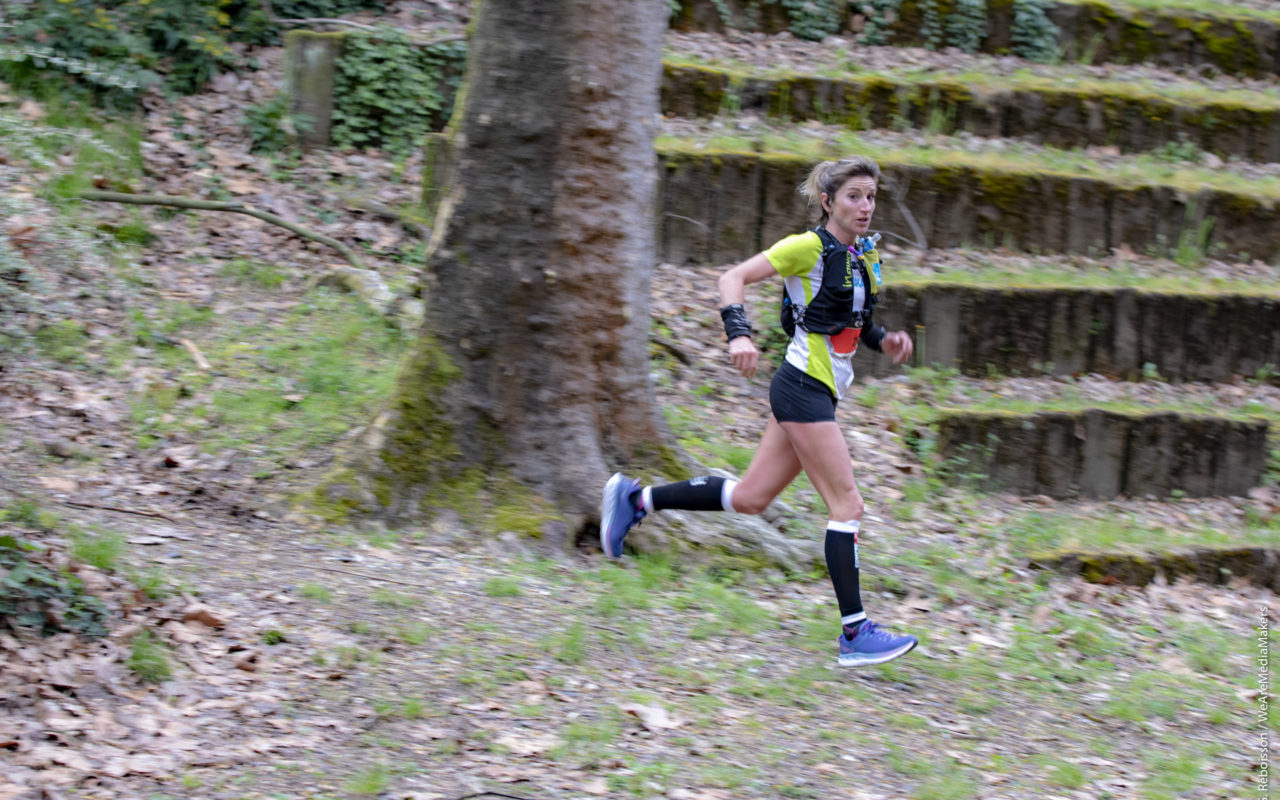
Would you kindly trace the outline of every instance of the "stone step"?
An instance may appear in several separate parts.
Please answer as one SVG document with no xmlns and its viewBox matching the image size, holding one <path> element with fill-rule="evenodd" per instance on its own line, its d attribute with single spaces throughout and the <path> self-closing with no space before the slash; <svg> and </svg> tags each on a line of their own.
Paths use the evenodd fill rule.
<svg viewBox="0 0 1280 800">
<path fill-rule="evenodd" d="M 1269 454 L 1267 419 L 1244 419 L 1159 411 L 1147 413 L 1089 409 L 1076 411 L 1043 411 L 1027 414 L 963 410 L 938 412 L 938 456 L 946 466 L 942 472 L 955 481 L 970 483 L 983 491 L 1067 498 L 1097 498 L 1186 495 L 1191 497 L 1244 495 L 1261 482 Z"/>
<path fill-rule="evenodd" d="M 1153 64 L 1171 68 L 1200 68 L 1207 65 L 1232 75 L 1257 77 L 1280 73 L 1280 11 L 1238 7 L 1217 12 L 1181 7 L 1172 3 L 1159 7 L 1092 0 L 1048 0 L 1043 17 L 1034 13 L 1033 4 L 1001 0 L 988 0 L 984 15 L 967 20 L 955 12 L 956 6 L 915 0 L 830 3 L 828 12 L 801 19 L 781 3 L 752 0 L 681 0 L 670 25 L 676 30 L 789 32 L 807 39 L 832 34 L 855 38 L 864 43 L 903 46 L 953 47 L 994 54 L 1013 54 L 1038 59 L 1088 63 Z"/>
<path fill-rule="evenodd" d="M 1126 381 L 1154 377 L 1177 382 L 1225 382 L 1261 376 L 1280 384 L 1280 293 L 1181 293 L 1123 288 L 985 286 L 947 282 L 904 282 L 894 278 L 890 263 L 883 298 L 876 312 L 877 321 L 889 328 L 911 331 L 917 346 L 913 365 L 956 370 L 963 374 L 1021 376 L 1099 374 Z M 864 348 L 857 355 L 859 375 L 879 377 L 902 371 L 887 358 Z"/>
<path fill-rule="evenodd" d="M 1058 154 L 1010 159 L 983 153 L 879 147 L 849 136 L 834 144 L 821 139 L 754 142 L 763 152 L 720 146 L 715 138 L 661 137 L 657 145 L 660 166 L 658 256 L 667 262 L 721 264 L 740 261 L 811 222 L 797 189 L 816 160 L 860 152 L 876 157 L 885 173 L 876 213 L 876 227 L 906 241 L 933 247 L 1004 247 L 1024 251 L 1105 254 L 1123 245 L 1133 250 L 1172 254 L 1188 249 L 1268 261 L 1280 260 L 1280 183 L 1272 179 L 1228 182 L 1207 171 L 1143 175 L 1141 169 L 1092 168 Z"/>
<path fill-rule="evenodd" d="M 814 120 L 840 124 L 855 130 L 908 126 L 945 134 L 966 131 L 977 136 L 1017 138 L 1059 147 L 1109 146 L 1125 152 L 1152 150 L 1167 146 L 1191 147 L 1223 157 L 1265 162 L 1280 162 L 1280 95 L 1246 91 L 1216 92 L 1189 81 L 1160 87 L 1117 80 L 1091 80 L 1068 76 L 1055 80 L 1042 76 L 854 73 L 837 77 L 811 74 L 754 75 L 723 66 L 689 64 L 670 59 L 665 63 L 661 105 L 665 115 L 710 117 L 725 113 L 756 112 L 787 122 Z"/>
<path fill-rule="evenodd" d="M 1274 547 L 1253 546 L 1188 548 L 1165 552 L 1140 553 L 1064 551 L 1032 554 L 1029 559 L 1030 566 L 1039 569 L 1049 569 L 1081 577 L 1095 583 L 1146 586 L 1161 576 L 1169 583 L 1186 578 L 1213 585 L 1225 585 L 1236 579 L 1247 580 L 1257 586 L 1275 591 L 1280 589 L 1280 550 Z"/>
</svg>

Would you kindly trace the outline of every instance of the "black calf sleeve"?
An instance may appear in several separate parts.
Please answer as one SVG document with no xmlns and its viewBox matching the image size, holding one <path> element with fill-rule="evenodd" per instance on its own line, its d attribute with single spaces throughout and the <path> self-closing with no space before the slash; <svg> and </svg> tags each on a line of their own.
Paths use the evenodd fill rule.
<svg viewBox="0 0 1280 800">
<path fill-rule="evenodd" d="M 826 531 L 825 554 L 828 568 L 837 599 L 842 620 L 847 624 L 860 620 L 864 614 L 860 594 L 859 565 L 857 549 L 857 523 L 840 523 L 830 522 Z"/>
<path fill-rule="evenodd" d="M 724 496 L 726 479 L 722 477 L 710 476 L 702 476 L 685 481 L 653 487 L 650 491 L 653 511 L 671 509 L 701 511 L 716 511 L 727 510 Z"/>
</svg>

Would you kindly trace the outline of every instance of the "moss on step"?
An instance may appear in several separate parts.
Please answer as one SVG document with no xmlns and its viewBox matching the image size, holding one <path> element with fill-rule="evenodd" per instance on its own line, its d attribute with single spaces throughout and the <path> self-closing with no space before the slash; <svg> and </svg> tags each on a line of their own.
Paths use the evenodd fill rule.
<svg viewBox="0 0 1280 800">
<path fill-rule="evenodd" d="M 1179 579 L 1186 578 L 1217 585 L 1226 584 L 1234 579 L 1243 578 L 1260 587 L 1275 590 L 1280 587 L 1280 550 L 1268 547 L 1243 547 L 1226 546 L 1193 548 L 1162 552 L 1102 552 L 1058 551 L 1034 554 L 1028 558 L 1032 568 L 1049 569 L 1081 577 L 1095 583 L 1145 586 L 1160 576 L 1171 583 Z"/>
<path fill-rule="evenodd" d="M 750 139 L 661 137 L 656 145 L 663 168 L 661 257 L 673 262 L 726 263 L 742 260 L 804 222 L 807 210 L 794 190 L 814 161 L 860 152 L 878 160 L 884 172 L 885 200 L 891 200 L 898 187 L 910 186 L 910 213 L 932 247 L 952 247 L 982 244 L 1043 252 L 1105 252 L 1119 245 L 1187 258 L 1204 257 L 1209 248 L 1241 258 L 1280 259 L 1280 241 L 1273 232 L 1280 226 L 1280 179 L 1245 180 L 1200 169 L 1173 169 L 1140 159 L 1121 159 L 1098 165 L 1078 154 L 1052 150 L 972 153 L 925 147 L 894 148 L 849 134 L 806 138 L 763 131 Z M 901 204 L 883 202 L 877 220 L 880 230 L 912 231 Z M 760 203 L 688 202 L 688 191 L 710 192 L 709 197 L 757 197 Z M 1080 214 L 1081 205 L 1100 210 L 1096 215 Z"/>
<path fill-rule="evenodd" d="M 1158 88 L 1138 82 L 1085 80 L 1052 81 L 1041 76 L 1003 76 L 969 72 L 962 75 L 923 73 L 850 75 L 835 77 L 790 72 L 751 74 L 737 67 L 689 66 L 667 63 L 663 95 L 663 112 L 677 116 L 708 116 L 756 107 L 777 118 L 842 124 L 854 130 L 907 124 L 947 135 L 962 130 L 981 136 L 1010 135 L 1064 147 L 1114 144 L 1125 151 L 1141 151 L 1187 143 L 1223 156 L 1268 161 L 1280 157 L 1280 94 L 1212 92 L 1195 85 Z M 743 96 L 736 96 L 727 86 L 746 86 Z"/>
</svg>

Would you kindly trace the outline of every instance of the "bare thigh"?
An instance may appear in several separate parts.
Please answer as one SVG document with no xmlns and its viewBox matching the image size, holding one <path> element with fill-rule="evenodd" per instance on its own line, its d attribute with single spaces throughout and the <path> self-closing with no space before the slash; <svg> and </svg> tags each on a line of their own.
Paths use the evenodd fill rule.
<svg viewBox="0 0 1280 800">
<path fill-rule="evenodd" d="M 828 507 L 830 519 L 844 522 L 862 518 L 863 502 L 856 484 L 847 445 L 838 424 L 833 421 L 823 422 L 790 422 L 778 423 L 787 435 L 789 445 L 804 471 Z"/>
<path fill-rule="evenodd" d="M 763 512 L 768 506 L 800 473 L 802 466 L 787 434 L 774 417 L 770 417 L 760 443 L 745 474 L 733 493 L 733 507 L 741 513 L 756 514 Z"/>
</svg>

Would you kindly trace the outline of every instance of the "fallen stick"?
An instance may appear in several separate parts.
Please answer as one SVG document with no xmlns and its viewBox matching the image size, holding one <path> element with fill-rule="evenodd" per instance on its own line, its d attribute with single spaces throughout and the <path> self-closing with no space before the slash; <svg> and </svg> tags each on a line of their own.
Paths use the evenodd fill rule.
<svg viewBox="0 0 1280 800">
<path fill-rule="evenodd" d="M 135 515 L 153 518 L 160 518 L 175 524 L 180 524 L 178 520 L 166 514 L 159 512 L 103 505 L 79 501 L 65 500 L 63 504 L 74 507 L 102 510 Z"/>
<path fill-rule="evenodd" d="M 183 338 L 179 341 L 191 354 L 199 369 L 206 372 L 211 370 L 211 365 L 204 356 L 195 343 L 188 339 Z"/>
<path fill-rule="evenodd" d="M 225 211 L 244 214 L 281 227 L 307 239 L 326 245 L 336 250 L 354 267 L 363 269 L 364 265 L 354 251 L 335 239 L 308 229 L 275 215 L 238 202 L 209 201 L 177 196 L 144 195 L 93 190 L 85 190 L 76 195 L 82 199 L 96 201 L 140 205 L 160 205 L 197 210 Z"/>
<path fill-rule="evenodd" d="M 369 574 L 335 567 L 331 567 L 317 564 L 297 564 L 305 569 L 312 569 L 357 577 L 374 581 L 378 581 L 426 589 L 433 589 L 437 587 L 425 584 Z"/>
</svg>

